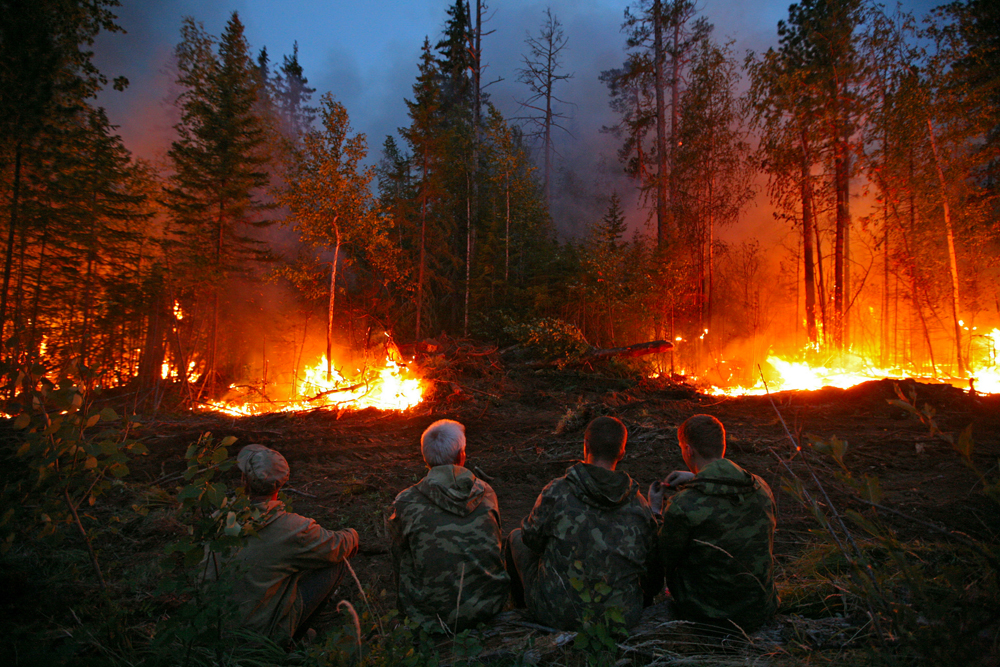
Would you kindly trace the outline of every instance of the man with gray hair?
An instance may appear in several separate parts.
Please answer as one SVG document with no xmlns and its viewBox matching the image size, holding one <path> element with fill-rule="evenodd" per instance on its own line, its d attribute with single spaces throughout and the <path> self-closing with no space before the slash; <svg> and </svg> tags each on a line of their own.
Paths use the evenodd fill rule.
<svg viewBox="0 0 1000 667">
<path fill-rule="evenodd" d="M 387 521 L 397 593 L 397 606 L 401 612 L 430 632 L 457 632 L 489 620 L 502 609 L 508 597 L 509 581 L 501 554 L 501 524 L 496 495 L 491 486 L 465 468 L 466 442 L 464 425 L 451 420 L 439 420 L 430 425 L 421 436 L 421 450 L 429 471 L 423 480 L 399 493 L 392 506 L 393 512 Z"/>
<path fill-rule="evenodd" d="M 284 503 L 277 498 L 279 489 L 288 481 L 290 471 L 287 461 L 279 452 L 259 444 L 249 444 L 237 455 L 237 465 L 243 476 L 244 485 L 251 500 L 264 514 L 256 532 L 232 558 L 231 563 L 236 577 L 233 594 L 238 604 L 243 626 L 281 640 L 291 638 L 331 595 L 344 573 L 346 560 L 358 550 L 359 540 L 356 530 L 327 531 L 312 519 L 285 511 Z"/>
</svg>

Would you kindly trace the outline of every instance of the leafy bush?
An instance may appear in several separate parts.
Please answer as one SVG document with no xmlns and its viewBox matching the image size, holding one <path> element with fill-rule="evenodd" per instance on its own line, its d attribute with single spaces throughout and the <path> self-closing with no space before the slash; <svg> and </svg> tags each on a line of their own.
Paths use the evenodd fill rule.
<svg viewBox="0 0 1000 667">
<path fill-rule="evenodd" d="M 554 360 L 561 360 L 568 363 L 577 360 L 593 347 L 588 343 L 580 330 L 573 325 L 555 318 L 541 318 L 527 323 L 511 323 L 505 329 L 511 338 L 543 359 Z"/>
<path fill-rule="evenodd" d="M 183 652 L 182 665 L 192 664 L 200 649 L 214 654 L 214 659 L 221 665 L 232 641 L 227 632 L 237 625 L 237 610 L 232 598 L 233 563 L 226 563 L 227 577 L 221 572 L 222 562 L 231 551 L 240 547 L 246 538 L 252 535 L 263 514 L 238 487 L 231 496 L 225 484 L 214 480 L 217 475 L 231 469 L 235 462 L 229 457 L 227 447 L 235 442 L 235 437 L 227 437 L 216 443 L 210 433 L 205 433 L 186 451 L 187 468 L 183 476 L 188 483 L 177 494 L 182 520 L 187 526 L 186 534 L 165 548 L 164 568 L 169 575 L 159 586 L 159 593 L 175 595 L 185 601 L 158 625 L 152 646 L 158 654 L 171 656 L 178 646 Z M 270 645 L 267 639 L 259 636 L 257 643 L 262 646 Z"/>
<path fill-rule="evenodd" d="M 8 480 L 3 493 L 6 509 L 0 519 L 0 530 L 6 531 L 0 551 L 7 552 L 19 536 L 23 539 L 61 538 L 63 529 L 74 527 L 85 542 L 95 575 L 102 588 L 106 586 L 97 556 L 92 545 L 92 531 L 83 525 L 87 515 L 81 510 L 94 506 L 98 498 L 129 474 L 129 456 L 147 454 L 145 446 L 129 437 L 133 421 L 122 419 L 109 406 L 99 411 L 92 409 L 95 375 L 84 367 L 72 366 L 54 382 L 45 377 L 45 368 L 36 366 L 17 379 L 22 391 L 12 405 L 14 411 L 13 428 L 20 433 L 15 455 L 16 470 L 8 472 Z"/>
</svg>

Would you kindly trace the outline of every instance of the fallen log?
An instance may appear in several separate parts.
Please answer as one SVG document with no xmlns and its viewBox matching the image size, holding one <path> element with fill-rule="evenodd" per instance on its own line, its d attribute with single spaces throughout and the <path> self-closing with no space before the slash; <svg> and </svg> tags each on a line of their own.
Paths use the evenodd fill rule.
<svg viewBox="0 0 1000 667">
<path fill-rule="evenodd" d="M 613 357 L 628 358 L 661 353 L 671 351 L 675 346 L 669 341 L 658 340 L 617 348 L 603 349 L 595 348 L 578 358 L 570 360 L 562 359 L 531 362 L 526 365 L 533 368 L 541 368 L 559 366 L 563 367 L 580 366 L 599 360 Z"/>
<path fill-rule="evenodd" d="M 354 391 L 368 385 L 368 383 L 363 382 L 345 387 L 336 388 L 322 392 L 306 400 L 310 402 L 320 399 L 335 393 Z"/>
</svg>

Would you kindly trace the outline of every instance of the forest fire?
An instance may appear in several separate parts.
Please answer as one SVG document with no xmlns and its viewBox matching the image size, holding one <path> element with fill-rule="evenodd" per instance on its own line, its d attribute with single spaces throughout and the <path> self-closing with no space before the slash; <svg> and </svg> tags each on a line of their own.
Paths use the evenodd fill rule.
<svg viewBox="0 0 1000 667">
<path fill-rule="evenodd" d="M 244 416 L 278 412 L 293 412 L 318 409 L 342 410 L 371 408 L 401 411 L 418 405 L 423 399 L 426 383 L 410 371 L 396 349 L 391 347 L 381 367 L 362 368 L 352 377 L 345 376 L 332 363 L 329 380 L 327 376 L 327 359 L 325 355 L 315 365 L 306 367 L 297 381 L 291 397 L 285 400 L 276 400 L 268 397 L 267 386 L 239 385 L 230 385 L 231 393 L 236 395 L 217 401 L 209 401 L 203 404 L 208 409 L 233 416 Z"/>
<path fill-rule="evenodd" d="M 752 386 L 712 387 L 706 392 L 715 395 L 735 396 L 764 394 L 768 392 L 796 390 L 815 390 L 827 387 L 848 388 L 870 380 L 914 378 L 913 374 L 901 368 L 880 368 L 866 363 L 863 359 L 856 357 L 837 367 L 792 360 L 776 355 L 768 355 L 764 379 L 760 379 Z M 976 393 L 991 394 L 1000 394 L 1000 366 L 997 362 L 997 350 L 1000 345 L 1000 329 L 994 329 L 984 337 L 988 343 L 981 351 L 980 358 L 970 357 L 970 368 L 974 368 L 968 378 L 942 376 L 914 379 L 919 379 L 948 384 L 965 389 L 973 388 Z"/>
</svg>

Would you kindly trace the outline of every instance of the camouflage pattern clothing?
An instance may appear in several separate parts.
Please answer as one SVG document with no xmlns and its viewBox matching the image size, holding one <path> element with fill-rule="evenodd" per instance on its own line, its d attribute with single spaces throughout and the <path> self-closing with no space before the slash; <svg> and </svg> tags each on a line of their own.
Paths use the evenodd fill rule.
<svg viewBox="0 0 1000 667">
<path fill-rule="evenodd" d="M 773 570 L 773 537 L 775 525 L 775 503 L 770 488 L 760 477 L 750 474 L 729 460 L 719 459 L 707 465 L 677 493 L 667 500 L 659 540 L 659 547 L 668 587 L 681 616 L 690 620 L 723 622 L 732 621 L 745 630 L 753 630 L 773 617 L 777 604 Z"/>
<path fill-rule="evenodd" d="M 655 547 L 657 525 L 646 499 L 639 493 L 638 484 L 625 473 L 580 462 L 568 470 L 566 475 L 550 482 L 542 491 L 520 531 L 512 534 L 509 546 L 522 580 L 526 607 L 540 623 L 562 629 L 575 629 L 585 619 L 601 620 L 610 608 L 616 608 L 623 614 L 625 625 L 629 628 L 638 622 L 645 602 L 651 601 L 657 583 L 651 573 L 656 564 Z M 533 553 L 534 560 L 525 557 L 524 546 Z"/>
<path fill-rule="evenodd" d="M 265 514 L 255 536 L 249 538 L 244 546 L 232 556 L 231 563 L 239 578 L 235 583 L 234 592 L 245 627 L 279 639 L 292 637 L 303 619 L 304 606 L 302 593 L 299 588 L 302 580 L 325 569 L 338 566 L 357 551 L 359 540 L 356 530 L 328 531 L 312 519 L 285 511 L 283 501 L 271 500 L 256 504 Z"/>
<path fill-rule="evenodd" d="M 501 555 L 501 523 L 496 494 L 490 486 L 464 467 L 453 465 L 434 466 L 421 482 L 401 492 L 393 502 L 393 513 L 387 521 L 391 542 L 391 555 L 397 579 L 397 606 L 401 612 L 430 632 L 462 630 L 487 621 L 502 609 L 508 597 L 509 581 Z"/>
</svg>

